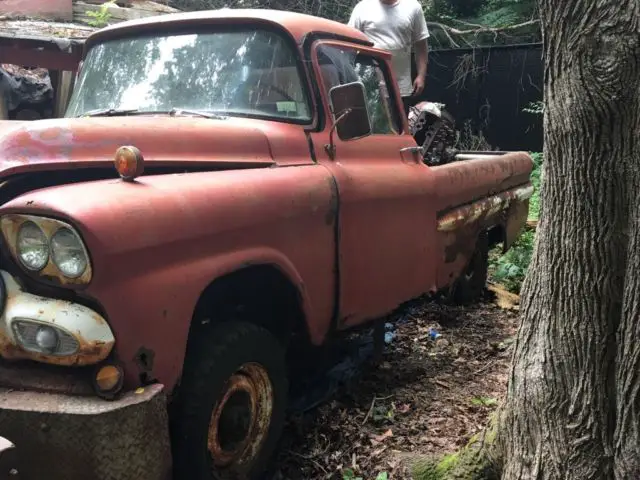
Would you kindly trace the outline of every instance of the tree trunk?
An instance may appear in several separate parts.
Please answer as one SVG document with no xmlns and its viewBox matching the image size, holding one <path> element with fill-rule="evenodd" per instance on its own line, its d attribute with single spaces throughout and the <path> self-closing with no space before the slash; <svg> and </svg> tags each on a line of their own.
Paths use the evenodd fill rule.
<svg viewBox="0 0 640 480">
<path fill-rule="evenodd" d="M 500 454 L 503 480 L 526 479 L 593 479 L 640 480 L 640 137 L 640 2 L 636 0 L 539 0 L 545 55 L 545 159 L 541 198 L 543 205 L 532 262 L 523 290 L 522 321 L 516 343 L 506 402 L 503 410 L 497 442 Z"/>
</svg>

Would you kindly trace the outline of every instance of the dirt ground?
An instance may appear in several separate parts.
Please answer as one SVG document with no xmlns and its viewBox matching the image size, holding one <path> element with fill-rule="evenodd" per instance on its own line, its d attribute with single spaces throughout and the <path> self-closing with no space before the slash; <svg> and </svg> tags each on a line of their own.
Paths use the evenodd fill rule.
<svg viewBox="0 0 640 480">
<path fill-rule="evenodd" d="M 394 316 L 403 320 L 397 324 L 393 341 L 386 346 L 382 363 L 376 367 L 369 362 L 363 370 L 318 407 L 290 418 L 281 445 L 274 479 L 306 480 L 327 479 L 351 480 L 359 477 L 363 480 L 389 479 L 398 480 L 412 479 L 408 467 L 408 459 L 417 454 L 437 455 L 453 452 L 484 426 L 490 414 L 504 396 L 513 339 L 517 328 L 517 307 L 510 309 L 499 308 L 494 294 L 488 293 L 486 302 L 470 307 L 455 307 L 429 302 L 417 302 Z M 434 339 L 429 329 L 434 329 L 442 336 Z"/>
</svg>

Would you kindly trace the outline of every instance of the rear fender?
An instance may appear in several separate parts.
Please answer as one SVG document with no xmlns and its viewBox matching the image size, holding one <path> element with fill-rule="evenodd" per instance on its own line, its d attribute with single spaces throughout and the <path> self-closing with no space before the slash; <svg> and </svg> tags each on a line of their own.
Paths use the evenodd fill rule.
<svg viewBox="0 0 640 480">
<path fill-rule="evenodd" d="M 527 219 L 529 199 L 533 192 L 533 186 L 529 183 L 522 185 L 449 210 L 438 215 L 437 224 L 438 235 L 444 256 L 443 261 L 437 275 L 438 288 L 443 288 L 459 277 L 474 252 L 477 239 L 481 232 L 497 228 L 503 232 L 502 240 L 504 252 L 508 249 L 518 237 Z"/>
</svg>

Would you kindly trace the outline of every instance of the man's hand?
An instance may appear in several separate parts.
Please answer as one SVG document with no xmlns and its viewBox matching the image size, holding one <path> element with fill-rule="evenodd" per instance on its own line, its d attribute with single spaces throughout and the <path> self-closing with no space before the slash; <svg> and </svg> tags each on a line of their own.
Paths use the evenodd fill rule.
<svg viewBox="0 0 640 480">
<path fill-rule="evenodd" d="M 415 96 L 420 95 L 424 89 L 425 83 L 424 77 L 418 76 L 414 79 L 413 86 L 413 90 L 412 95 Z"/>
</svg>

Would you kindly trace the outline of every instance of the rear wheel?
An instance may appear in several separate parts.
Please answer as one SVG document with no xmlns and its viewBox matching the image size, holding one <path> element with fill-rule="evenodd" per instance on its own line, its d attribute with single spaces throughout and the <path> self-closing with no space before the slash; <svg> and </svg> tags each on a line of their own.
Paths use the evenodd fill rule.
<svg viewBox="0 0 640 480">
<path fill-rule="evenodd" d="M 475 249 L 466 268 L 458 279 L 454 283 L 451 287 L 449 296 L 452 301 L 457 304 L 464 305 L 476 302 L 482 298 L 486 284 L 488 273 L 488 264 L 489 242 L 487 231 L 481 232 L 477 240 Z"/>
<path fill-rule="evenodd" d="M 284 422 L 288 389 L 283 346 L 266 330 L 249 323 L 231 322 L 215 327 L 192 345 L 172 420 L 175 476 L 181 479 L 205 480 L 256 479 L 264 471 L 279 439 Z"/>
</svg>

